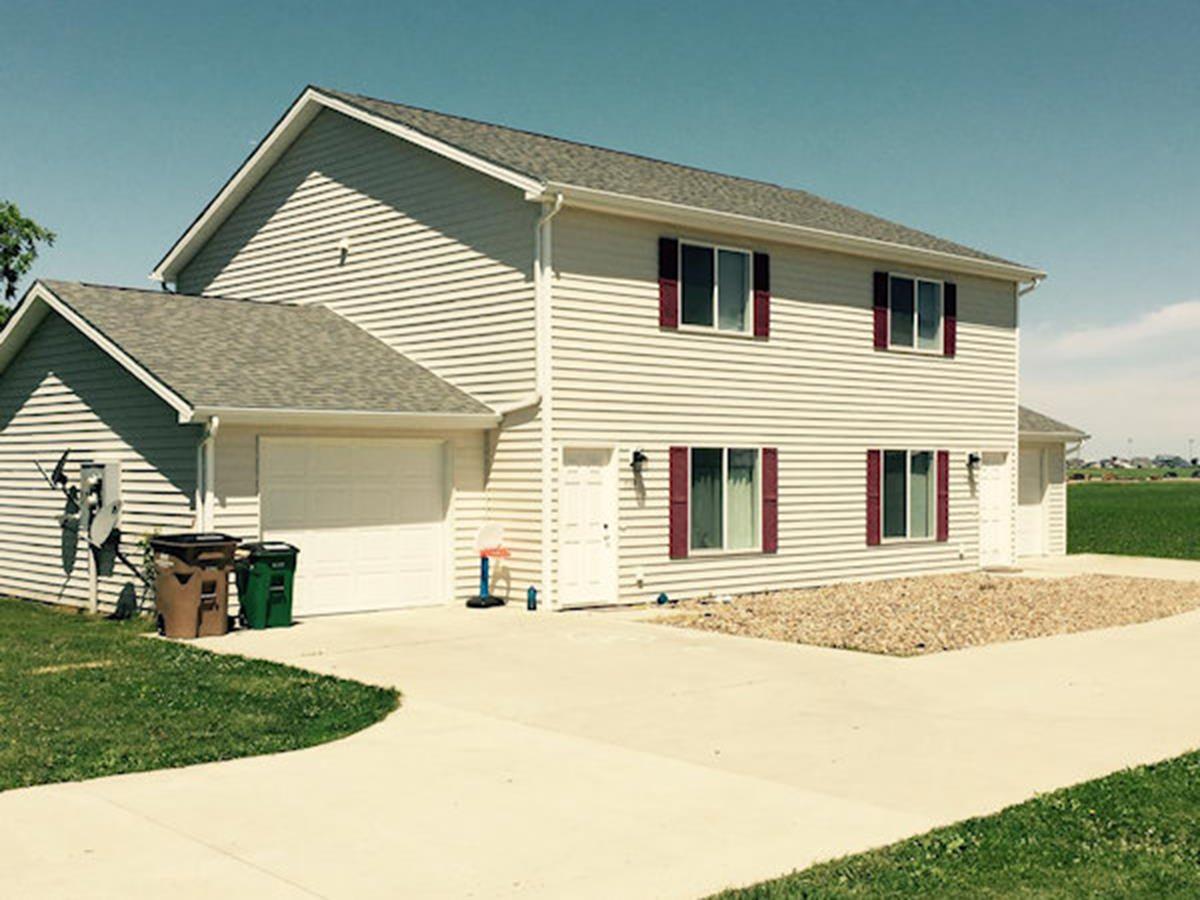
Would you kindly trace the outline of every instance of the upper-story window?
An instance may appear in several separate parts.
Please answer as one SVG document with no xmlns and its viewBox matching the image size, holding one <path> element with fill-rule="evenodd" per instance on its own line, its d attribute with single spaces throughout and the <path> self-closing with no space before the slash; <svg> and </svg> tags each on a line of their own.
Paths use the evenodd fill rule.
<svg viewBox="0 0 1200 900">
<path fill-rule="evenodd" d="M 941 354 L 943 350 L 942 324 L 943 320 L 942 282 L 894 274 L 889 276 L 889 346 L 909 348 Z"/>
<path fill-rule="evenodd" d="M 751 329 L 750 301 L 751 283 L 751 254 L 746 250 L 680 242 L 681 319 L 683 325 L 714 328 L 721 331 L 749 333 Z"/>
</svg>

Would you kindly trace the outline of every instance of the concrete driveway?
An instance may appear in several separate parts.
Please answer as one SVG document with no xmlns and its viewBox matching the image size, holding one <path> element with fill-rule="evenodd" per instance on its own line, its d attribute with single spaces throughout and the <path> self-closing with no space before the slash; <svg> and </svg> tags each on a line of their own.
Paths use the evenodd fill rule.
<svg viewBox="0 0 1200 900">
<path fill-rule="evenodd" d="M 0 793 L 0 881 L 9 897 L 173 897 L 693 897 L 890 841 L 1132 764 L 1170 757 L 1200 744 L 1200 612 L 1137 626 L 902 660 L 707 634 L 631 620 L 629 613 L 528 614 L 519 610 L 470 611 L 454 608 L 310 620 L 289 630 L 237 634 L 208 643 L 213 649 L 257 655 L 404 689 L 405 707 L 382 723 L 348 739 L 302 752 Z"/>
</svg>

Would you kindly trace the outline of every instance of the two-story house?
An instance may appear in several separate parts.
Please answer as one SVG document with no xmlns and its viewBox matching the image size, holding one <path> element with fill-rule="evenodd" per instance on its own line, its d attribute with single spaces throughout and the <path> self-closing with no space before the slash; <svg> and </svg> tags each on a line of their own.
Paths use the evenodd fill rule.
<svg viewBox="0 0 1200 900">
<path fill-rule="evenodd" d="M 511 555 L 493 570 L 494 590 L 521 596 L 533 585 L 548 608 L 763 590 L 828 582 L 1012 565 L 1018 553 L 1061 553 L 1065 544 L 1064 444 L 1083 437 L 1077 430 L 1032 413 L 1018 415 L 1018 306 L 1044 273 L 799 191 L 312 86 L 306 89 L 153 270 L 169 293 L 41 280 L 30 289 L 0 341 L 0 591 L 51 601 L 115 603 L 133 587 L 122 567 L 94 563 L 57 519 L 64 501 L 38 474 L 69 447 L 68 473 L 81 458 L 120 459 L 124 550 L 149 532 L 198 527 L 299 545 L 298 614 L 446 603 L 476 592 L 479 528 L 498 524 Z"/>
</svg>

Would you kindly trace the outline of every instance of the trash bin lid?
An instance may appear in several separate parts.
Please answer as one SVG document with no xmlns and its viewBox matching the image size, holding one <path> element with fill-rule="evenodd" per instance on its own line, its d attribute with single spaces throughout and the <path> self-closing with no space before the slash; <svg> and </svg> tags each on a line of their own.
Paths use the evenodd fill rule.
<svg viewBox="0 0 1200 900">
<path fill-rule="evenodd" d="M 300 549 L 283 541 L 264 541 L 260 542 L 249 542 L 241 544 L 240 549 L 254 558 L 258 558 L 297 555 Z"/>
<path fill-rule="evenodd" d="M 208 532 L 206 533 L 177 533 L 158 536 L 150 539 L 151 549 L 156 553 L 162 553 L 173 556 L 187 564 L 210 563 L 219 559 L 221 567 L 230 565 L 239 539 L 223 533 Z"/>
<path fill-rule="evenodd" d="M 193 547 L 201 545 L 221 545 L 229 543 L 237 544 L 240 539 L 224 533 L 211 532 L 207 533 L 177 533 L 161 535 L 150 539 L 150 543 L 153 548 L 159 545 L 168 546 L 178 546 Z"/>
</svg>

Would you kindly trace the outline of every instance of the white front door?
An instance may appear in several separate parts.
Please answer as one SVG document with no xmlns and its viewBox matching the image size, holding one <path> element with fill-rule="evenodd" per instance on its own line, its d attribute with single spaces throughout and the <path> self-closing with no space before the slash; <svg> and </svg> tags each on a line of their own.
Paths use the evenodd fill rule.
<svg viewBox="0 0 1200 900">
<path fill-rule="evenodd" d="M 978 478 L 979 528 L 980 567 L 1012 565 L 1012 511 L 1009 454 L 1002 452 L 983 452 Z"/>
<path fill-rule="evenodd" d="M 260 457 L 261 532 L 264 540 L 285 541 L 299 547 L 293 607 L 297 616 L 394 608 L 444 602 L 446 547 L 442 446 L 440 442 L 413 442 L 367 438 L 351 439 L 262 437 Z"/>
<path fill-rule="evenodd" d="M 559 560 L 558 569 L 559 605 L 566 606 L 615 603 L 617 599 L 616 544 L 617 511 L 615 453 L 612 448 L 566 448 L 563 453 L 560 481 L 559 504 Z"/>
<path fill-rule="evenodd" d="M 1046 553 L 1046 463 L 1044 450 L 1040 447 L 1022 447 L 1019 452 L 1018 517 L 1018 556 L 1040 556 Z"/>
</svg>

